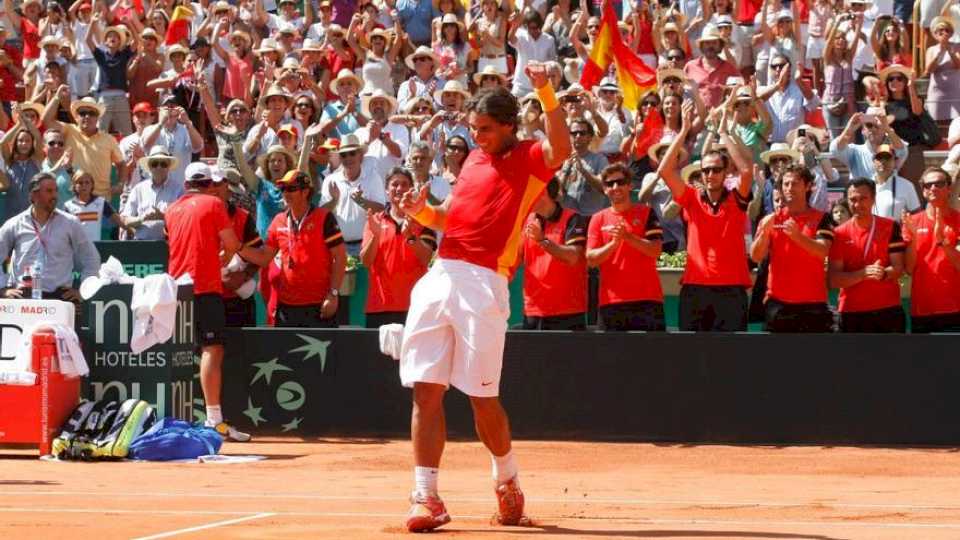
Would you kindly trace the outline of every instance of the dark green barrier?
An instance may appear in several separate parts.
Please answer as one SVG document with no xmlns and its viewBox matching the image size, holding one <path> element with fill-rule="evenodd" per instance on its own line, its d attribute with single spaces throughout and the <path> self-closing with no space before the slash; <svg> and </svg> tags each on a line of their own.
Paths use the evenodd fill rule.
<svg viewBox="0 0 960 540">
<path fill-rule="evenodd" d="M 167 268 L 168 258 L 168 246 L 166 242 L 158 241 L 101 241 L 95 243 L 101 257 L 101 261 L 105 262 L 110 256 L 114 256 L 122 263 L 127 274 L 138 277 L 165 272 Z"/>
</svg>

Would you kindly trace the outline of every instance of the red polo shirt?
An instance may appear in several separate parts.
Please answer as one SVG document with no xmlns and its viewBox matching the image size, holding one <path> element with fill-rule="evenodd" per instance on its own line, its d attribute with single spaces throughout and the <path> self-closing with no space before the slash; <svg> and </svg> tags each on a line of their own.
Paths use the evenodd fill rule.
<svg viewBox="0 0 960 540">
<path fill-rule="evenodd" d="M 493 156 L 478 148 L 471 152 L 464 163 L 452 193 L 452 200 L 446 215 L 446 230 L 439 249 L 439 257 L 464 261 L 494 270 L 509 277 L 515 269 L 519 253 L 522 228 L 533 204 L 540 195 L 555 171 L 546 167 L 541 142 L 523 141 L 517 143 L 510 151 L 502 155 Z"/>
<path fill-rule="evenodd" d="M 289 305 L 316 305 L 322 303 L 331 289 L 331 267 L 332 255 L 330 249 L 343 243 L 342 235 L 333 214 L 322 208 L 311 207 L 298 225 L 293 221 L 289 212 L 281 212 L 275 216 L 268 229 L 265 245 L 279 251 L 281 258 L 279 275 L 276 286 L 279 303 Z"/>
<path fill-rule="evenodd" d="M 747 218 L 746 210 L 750 199 L 744 200 L 737 190 L 725 190 L 715 205 L 710 201 L 706 192 L 688 186 L 677 202 L 683 209 L 683 218 L 687 225 L 687 260 L 682 283 L 692 285 L 715 286 L 740 286 L 747 287 L 751 286 L 744 236 Z"/>
<path fill-rule="evenodd" d="M 905 247 L 899 224 L 891 219 L 874 216 L 873 225 L 863 228 L 852 219 L 834 229 L 834 240 L 831 246 L 830 262 L 842 261 L 844 272 L 857 271 L 879 260 L 884 266 L 889 265 L 891 253 L 904 253 Z M 900 288 L 898 282 L 893 280 L 864 280 L 852 286 L 840 289 L 838 308 L 840 312 L 860 312 L 880 310 L 900 305 Z"/>
<path fill-rule="evenodd" d="M 23 57 L 27 59 L 35 59 L 39 58 L 41 50 L 39 44 L 41 39 L 37 25 L 33 24 L 26 16 L 21 16 L 21 22 L 20 31 L 23 42 Z"/>
<path fill-rule="evenodd" d="M 428 266 L 420 262 L 407 238 L 402 233 L 402 225 L 393 219 L 388 210 L 383 210 L 366 222 L 363 234 L 363 246 L 374 239 L 371 227 L 377 227 L 380 231 L 375 259 L 372 265 L 368 267 L 369 277 L 369 286 L 366 305 L 366 313 L 395 312 L 403 312 L 409 309 L 411 291 L 418 280 L 426 273 Z M 417 231 L 413 234 L 435 249 L 437 241 L 435 232 L 412 222 Z"/>
<path fill-rule="evenodd" d="M 721 61 L 716 69 L 710 70 L 704 63 L 703 57 L 688 61 L 684 67 L 685 76 L 697 83 L 700 95 L 705 104 L 709 108 L 715 108 L 721 105 L 727 78 L 740 76 L 739 70 L 728 61 Z"/>
<path fill-rule="evenodd" d="M 552 256 L 538 243 L 528 238 L 524 238 L 524 274 L 523 287 L 525 316 L 548 317 L 581 313 L 585 312 L 587 307 L 586 274 L 586 262 L 584 257 L 574 265 L 568 264 Z M 586 246 L 586 230 L 588 218 L 558 206 L 554 215 L 545 219 L 535 214 L 529 216 L 527 222 L 539 221 L 543 229 L 544 237 L 555 244 L 569 246 Z"/>
<path fill-rule="evenodd" d="M 934 237 L 934 220 L 924 211 L 912 216 L 916 231 L 916 264 L 912 275 L 911 290 L 911 315 L 916 316 L 927 316 L 960 312 L 960 272 L 947 260 L 943 247 L 938 245 Z M 956 232 L 960 230 L 960 213 L 952 209 L 946 209 L 944 219 L 945 224 L 953 228 L 953 233 L 948 235 L 956 240 Z M 911 242 L 910 230 L 905 230 L 906 242 Z"/>
<path fill-rule="evenodd" d="M 259 247 L 263 243 L 256 229 L 254 220 L 250 218 L 249 212 L 232 204 L 228 204 L 228 215 L 231 219 L 233 230 L 239 240 L 240 238 L 242 246 Z M 234 290 L 224 288 L 223 293 L 224 298 L 236 298 L 237 296 Z"/>
<path fill-rule="evenodd" d="M 656 259 L 648 256 L 623 241 L 610 257 L 600 265 L 600 281 L 599 302 L 601 306 L 627 302 L 646 301 L 663 302 L 663 295 L 658 273 L 656 269 Z M 588 249 L 599 248 L 609 243 L 613 238 L 606 229 L 622 222 L 626 224 L 627 230 L 633 234 L 647 240 L 662 240 L 662 230 L 654 212 L 648 206 L 636 204 L 622 214 L 615 212 L 611 206 L 591 216 L 588 232 Z"/>
<path fill-rule="evenodd" d="M 792 240 L 780 228 L 773 228 L 771 236 L 767 298 L 787 303 L 825 303 L 827 298 L 825 259 L 813 256 Z M 796 222 L 803 235 L 817 239 L 833 240 L 833 224 L 830 215 L 811 208 L 800 214 L 790 215 L 785 207 L 774 214 L 774 226 L 780 226 L 791 218 Z"/>
<path fill-rule="evenodd" d="M 176 279 L 187 273 L 193 278 L 195 295 L 210 293 L 222 294 L 221 266 L 220 257 L 221 245 L 220 232 L 230 229 L 232 225 L 223 202 L 218 197 L 189 191 L 167 208 L 165 215 L 165 224 L 168 236 L 169 254 L 168 272 Z"/>
</svg>

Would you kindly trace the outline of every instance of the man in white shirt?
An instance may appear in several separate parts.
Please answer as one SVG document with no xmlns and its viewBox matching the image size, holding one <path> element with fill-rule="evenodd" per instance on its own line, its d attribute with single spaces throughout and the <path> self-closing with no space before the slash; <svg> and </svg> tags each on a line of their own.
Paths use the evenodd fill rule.
<svg viewBox="0 0 960 540">
<path fill-rule="evenodd" d="M 899 222 L 904 212 L 913 213 L 920 209 L 920 201 L 913 183 L 906 179 L 896 174 L 894 151 L 890 145 L 884 144 L 878 147 L 874 155 L 874 166 L 876 170 L 876 174 L 873 179 L 876 184 L 876 195 L 873 212 L 876 215 L 889 218 Z"/>
<path fill-rule="evenodd" d="M 375 162 L 379 176 L 386 178 L 387 174 L 393 167 L 400 166 L 410 144 L 410 138 L 409 131 L 406 126 L 389 121 L 397 108 L 397 100 L 378 89 L 371 94 L 361 97 L 361 108 L 363 115 L 370 119 L 367 125 L 356 130 L 357 137 L 366 143 L 366 152 L 365 157 Z"/>
<path fill-rule="evenodd" d="M 816 110 L 820 105 L 820 100 L 812 90 L 807 83 L 800 84 L 794 79 L 792 65 L 788 57 L 774 53 L 768 65 L 769 74 L 768 79 L 772 84 L 757 90 L 757 97 L 765 101 L 773 124 L 769 142 L 784 142 L 788 133 L 805 122 L 806 113 Z"/>
<path fill-rule="evenodd" d="M 169 173 L 172 179 L 182 184 L 186 165 L 192 162 L 192 155 L 200 152 L 203 148 L 203 138 L 193 124 L 185 110 L 180 106 L 176 98 L 172 95 L 164 98 L 159 111 L 159 122 L 144 129 L 142 137 L 142 148 L 151 148 L 156 145 L 164 147 L 170 155 L 174 156 L 179 162 L 177 167 Z"/>
<path fill-rule="evenodd" d="M 508 35 L 508 41 L 517 51 L 516 66 L 525 66 L 532 62 L 542 63 L 548 61 L 557 59 L 556 52 L 556 45 L 553 36 L 542 31 L 543 20 L 539 12 L 532 10 L 527 10 L 522 18 L 522 27 L 518 28 L 516 24 L 511 25 Z M 523 69 L 517 69 L 513 76 L 513 84 L 512 93 L 518 97 L 522 97 L 534 90 Z"/>
<path fill-rule="evenodd" d="M 341 145 L 337 151 L 341 162 L 340 168 L 325 178 L 321 188 L 321 205 L 334 214 L 341 229 L 348 254 L 358 256 L 360 250 L 367 210 L 378 212 L 385 208 L 386 197 L 383 177 L 379 174 L 373 161 L 363 159 L 367 148 L 360 141 L 356 134 L 349 134 L 341 139 Z"/>
<path fill-rule="evenodd" d="M 615 79 L 610 76 L 602 80 L 597 91 L 599 102 L 598 115 L 606 122 L 608 129 L 606 136 L 602 138 L 598 151 L 606 156 L 610 163 L 623 161 L 624 157 L 620 150 L 621 142 L 630 135 L 634 119 L 632 113 L 620 104 L 621 91 Z"/>
</svg>

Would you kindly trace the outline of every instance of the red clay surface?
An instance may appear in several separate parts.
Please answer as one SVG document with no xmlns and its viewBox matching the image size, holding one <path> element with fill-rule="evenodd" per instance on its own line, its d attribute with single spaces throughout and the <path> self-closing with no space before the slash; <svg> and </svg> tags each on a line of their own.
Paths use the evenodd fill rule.
<svg viewBox="0 0 960 540">
<path fill-rule="evenodd" d="M 539 525 L 531 528 L 494 527 L 488 523 L 494 509 L 489 456 L 479 443 L 448 443 L 440 478 L 440 490 L 454 519 L 437 536 L 489 539 L 651 538 L 692 539 L 960 539 L 960 453 L 950 449 L 702 446 L 521 441 L 515 444 L 529 514 Z M 357 439 L 311 440 L 271 438 L 250 444 L 226 444 L 224 454 L 263 454 L 268 460 L 251 464 L 75 463 L 40 462 L 27 450 L 0 450 L 0 538 L 224 538 L 239 539 L 318 538 L 375 539 L 406 536 L 401 526 L 412 481 L 410 442 Z"/>
</svg>

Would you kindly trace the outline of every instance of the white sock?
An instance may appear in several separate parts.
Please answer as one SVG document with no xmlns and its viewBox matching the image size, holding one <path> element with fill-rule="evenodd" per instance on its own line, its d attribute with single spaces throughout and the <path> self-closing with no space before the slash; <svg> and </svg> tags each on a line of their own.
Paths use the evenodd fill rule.
<svg viewBox="0 0 960 540">
<path fill-rule="evenodd" d="M 493 476 L 498 485 L 505 483 L 512 479 L 518 475 L 518 468 L 512 450 L 503 456 L 492 456 Z"/>
<path fill-rule="evenodd" d="M 437 489 L 439 469 L 430 467 L 415 466 L 415 488 L 417 493 L 424 496 L 437 496 Z"/>
<path fill-rule="evenodd" d="M 206 406 L 206 414 L 207 418 L 206 423 L 211 424 L 215 426 L 223 421 L 221 406 L 217 405 L 215 406 Z"/>
</svg>

